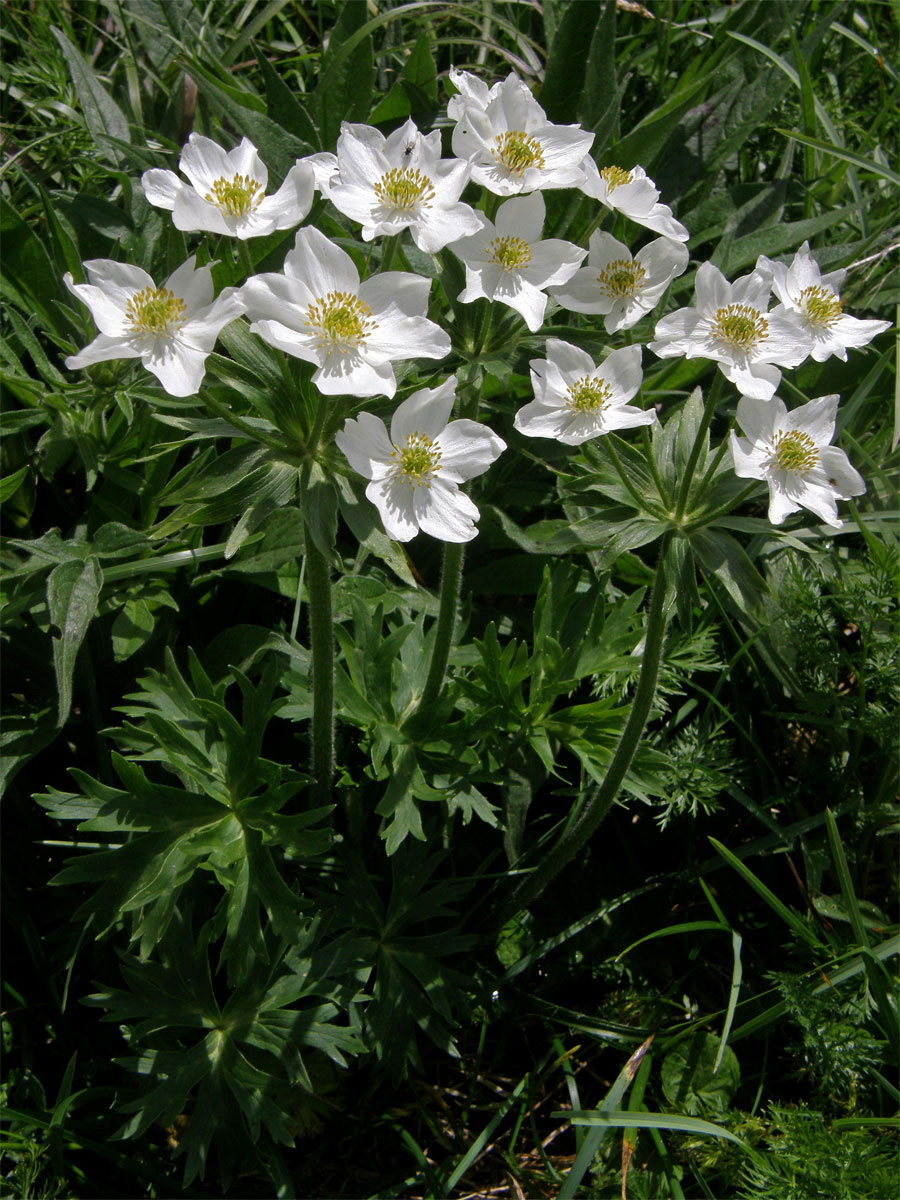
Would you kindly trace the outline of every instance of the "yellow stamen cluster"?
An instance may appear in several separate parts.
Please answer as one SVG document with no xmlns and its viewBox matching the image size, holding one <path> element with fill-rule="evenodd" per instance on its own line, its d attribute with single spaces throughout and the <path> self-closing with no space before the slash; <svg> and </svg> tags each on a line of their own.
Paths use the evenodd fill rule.
<svg viewBox="0 0 900 1200">
<path fill-rule="evenodd" d="M 571 412 L 586 415 L 594 414 L 606 407 L 612 396 L 612 390 L 610 386 L 605 380 L 584 376 L 569 385 L 566 406 Z"/>
<path fill-rule="evenodd" d="M 507 272 L 512 272 L 527 266 L 532 257 L 531 248 L 527 242 L 517 236 L 507 235 L 494 238 L 488 246 L 488 260 L 494 263 Z"/>
<path fill-rule="evenodd" d="M 330 354 L 336 351 L 341 352 L 361 346 L 378 326 L 372 318 L 371 310 L 367 304 L 351 293 L 333 291 L 311 303 L 306 312 L 305 327 L 319 337 L 318 347 Z"/>
<path fill-rule="evenodd" d="M 494 146 L 491 152 L 496 161 L 517 178 L 521 178 L 527 169 L 532 167 L 543 169 L 545 165 L 540 142 L 523 131 L 512 130 L 496 135 Z"/>
<path fill-rule="evenodd" d="M 754 306 L 738 304 L 730 304 L 719 309 L 713 319 L 712 337 L 737 350 L 746 352 L 751 350 L 768 337 L 768 321 Z"/>
<path fill-rule="evenodd" d="M 802 291 L 799 298 L 801 310 L 809 323 L 817 327 L 826 328 L 834 324 L 842 315 L 842 301 L 834 292 L 821 286 L 811 286 Z"/>
<path fill-rule="evenodd" d="M 632 182 L 633 177 L 632 172 L 617 166 L 602 168 L 599 173 L 601 177 L 606 183 L 609 194 L 617 187 L 625 185 Z"/>
<path fill-rule="evenodd" d="M 431 478 L 437 474 L 441 461 L 441 452 L 437 444 L 429 437 L 418 432 L 409 434 L 403 447 L 395 447 L 391 460 L 393 464 L 393 475 L 409 483 L 415 488 L 419 486 L 430 487 Z"/>
<path fill-rule="evenodd" d="M 793 430 L 777 433 L 773 441 L 771 455 L 768 465 L 799 475 L 804 476 L 819 462 L 818 450 L 812 438 L 802 431 Z"/>
<path fill-rule="evenodd" d="M 220 177 L 213 182 L 210 192 L 206 192 L 205 199 L 209 202 L 215 204 L 225 216 L 236 217 L 245 217 L 255 210 L 265 196 L 265 192 L 260 183 L 248 175 L 235 174 L 231 179 Z"/>
<path fill-rule="evenodd" d="M 642 264 L 633 259 L 618 259 L 609 263 L 597 277 L 597 281 L 602 291 L 611 298 L 619 299 L 633 296 L 646 281 L 647 273 Z"/>
<path fill-rule="evenodd" d="M 180 328 L 184 321 L 186 313 L 185 301 L 166 288 L 145 287 L 131 296 L 126 304 L 125 315 L 134 333 L 142 334 L 170 336 Z"/>
<path fill-rule="evenodd" d="M 386 206 L 402 212 L 412 212 L 429 207 L 435 196 L 435 192 L 430 179 L 417 169 L 407 167 L 393 169 L 384 174 L 374 185 L 374 191 L 379 201 Z"/>
</svg>

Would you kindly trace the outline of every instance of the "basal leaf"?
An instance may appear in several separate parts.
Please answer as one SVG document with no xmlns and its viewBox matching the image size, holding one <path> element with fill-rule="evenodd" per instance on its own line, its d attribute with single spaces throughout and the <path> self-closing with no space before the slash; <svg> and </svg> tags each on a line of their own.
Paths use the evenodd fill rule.
<svg viewBox="0 0 900 1200">
<path fill-rule="evenodd" d="M 58 695 L 58 726 L 64 725 L 68 717 L 72 699 L 72 679 L 78 650 L 97 611 L 103 578 L 101 569 L 96 559 L 90 558 L 85 562 L 74 560 L 60 563 L 49 575 L 47 585 L 47 603 L 51 623 L 60 631 L 53 641 L 53 656 Z"/>
</svg>

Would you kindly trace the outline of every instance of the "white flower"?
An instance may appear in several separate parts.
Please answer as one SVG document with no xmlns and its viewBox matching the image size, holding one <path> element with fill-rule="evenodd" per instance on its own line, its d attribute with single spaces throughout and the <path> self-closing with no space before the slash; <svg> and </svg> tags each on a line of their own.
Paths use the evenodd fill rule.
<svg viewBox="0 0 900 1200">
<path fill-rule="evenodd" d="M 614 430 L 652 424 L 656 419 L 656 412 L 642 410 L 627 403 L 638 391 L 642 383 L 641 346 L 635 345 L 613 351 L 599 367 L 586 352 L 562 340 L 549 338 L 546 343 L 547 359 L 534 359 L 530 364 L 535 399 L 517 412 L 514 423 L 517 430 L 529 437 L 554 438 L 567 445 L 577 445 Z"/>
<path fill-rule="evenodd" d="M 452 148 L 456 157 L 470 160 L 473 180 L 497 194 L 508 196 L 548 188 L 559 188 L 579 184 L 583 176 L 581 165 L 595 137 L 578 125 L 564 126 L 551 124 L 526 84 L 512 75 L 489 91 L 474 77 L 458 72 L 450 77 L 462 91 L 448 104 L 448 113 L 457 123 L 452 135 Z"/>
<path fill-rule="evenodd" d="M 865 492 L 865 483 L 842 450 L 829 445 L 833 436 L 839 395 L 829 395 L 812 400 L 789 413 L 779 396 L 768 399 L 742 397 L 737 408 L 737 420 L 747 437 L 739 437 L 731 431 L 731 448 L 735 472 L 739 477 L 766 480 L 770 498 L 768 517 L 773 524 L 780 525 L 789 514 L 805 507 L 830 525 L 838 529 L 843 525 L 837 514 L 836 499 L 847 499 Z"/>
<path fill-rule="evenodd" d="M 688 358 L 703 357 L 717 361 L 726 377 L 745 395 L 767 399 L 773 395 L 782 377 L 777 365 L 793 368 L 809 357 L 811 338 L 797 316 L 781 307 L 768 313 L 770 285 L 757 270 L 729 284 L 719 269 L 707 261 L 698 268 L 695 281 L 695 307 L 682 308 L 659 321 L 649 348 L 660 357 L 684 356 Z"/>
<path fill-rule="evenodd" d="M 475 233 L 481 226 L 481 219 L 470 206 L 458 200 L 469 178 L 469 164 L 457 159 L 441 160 L 441 135 L 436 131 L 425 137 L 410 119 L 387 138 L 368 126 L 343 123 L 337 146 L 337 174 L 330 177 L 325 185 L 326 194 L 339 210 L 362 224 L 362 238 L 370 242 L 375 236 L 394 235 L 408 227 L 418 248 L 432 255 L 451 242 Z"/>
<path fill-rule="evenodd" d="M 772 289 L 785 308 L 798 314 L 812 341 L 811 357 L 819 363 L 834 355 L 846 361 L 848 347 L 855 348 L 868 344 L 875 336 L 890 327 L 890 322 L 878 320 L 861 320 L 843 312 L 840 289 L 847 272 L 841 269 L 823 276 L 809 249 L 809 242 L 804 242 L 789 267 L 760 255 L 756 269 L 771 281 Z"/>
<path fill-rule="evenodd" d="M 447 542 L 467 542 L 476 536 L 477 506 L 457 487 L 461 483 L 483 473 L 507 446 L 488 427 L 470 420 L 449 421 L 457 382 L 454 375 L 437 388 L 418 390 L 397 407 L 391 422 L 390 437 L 382 421 L 368 412 L 346 422 L 335 441 L 354 469 L 371 481 L 366 490 L 367 497 L 377 506 L 388 536 L 399 541 L 409 541 L 420 530 Z"/>
<path fill-rule="evenodd" d="M 312 380 L 322 393 L 362 396 L 393 395 L 397 387 L 392 362 L 412 358 L 442 359 L 451 349 L 449 336 L 425 317 L 431 280 L 406 272 L 383 272 L 362 282 L 351 257 L 314 228 L 299 230 L 293 250 L 285 257 L 284 274 L 261 274 L 248 279 L 242 290 L 246 310 L 253 322 L 250 330 L 284 352 L 318 365 Z"/>
<path fill-rule="evenodd" d="M 632 256 L 628 248 L 608 233 L 597 231 L 590 238 L 587 265 L 579 269 L 564 286 L 551 289 L 552 296 L 564 307 L 571 311 L 593 314 L 603 314 L 607 333 L 630 328 L 655 306 L 674 277 L 683 273 L 687 267 L 689 255 L 683 244 L 667 238 L 655 239 Z"/>
<path fill-rule="evenodd" d="M 536 332 L 542 324 L 548 300 L 542 289 L 565 282 L 574 274 L 587 251 L 560 239 L 539 240 L 546 208 L 540 192 L 506 201 L 498 210 L 495 224 L 486 220 L 478 233 L 454 244 L 451 249 L 464 262 L 466 269 L 466 287 L 458 299 L 466 304 L 482 297 L 502 302 L 519 312 L 531 332 Z"/>
<path fill-rule="evenodd" d="M 627 170 L 614 165 L 600 169 L 589 155 L 583 160 L 583 179 L 578 185 L 585 193 L 612 209 L 620 212 L 633 221 L 665 237 L 678 241 L 687 241 L 690 235 L 687 229 L 673 217 L 671 208 L 658 202 L 659 192 L 640 166 Z"/>
<path fill-rule="evenodd" d="M 292 228 L 300 223 L 311 208 L 315 184 L 313 167 L 300 161 L 288 173 L 281 187 L 274 195 L 266 196 L 268 172 L 252 143 L 245 137 L 237 148 L 228 152 L 209 138 L 193 132 L 180 157 L 179 166 L 190 182 L 190 186 L 183 183 L 173 171 L 157 169 L 147 170 L 141 178 L 146 199 L 153 205 L 172 211 L 174 225 L 182 231 L 203 231 L 234 236 L 242 240 Z"/>
<path fill-rule="evenodd" d="M 142 268 L 109 260 L 91 260 L 84 263 L 90 283 L 77 285 L 69 272 L 63 278 L 68 289 L 87 305 L 101 333 L 79 353 L 66 359 L 68 369 L 82 368 L 101 361 L 125 358 L 141 358 L 144 367 L 156 376 L 167 393 L 176 397 L 196 394 L 205 374 L 205 361 L 212 350 L 221 329 L 244 311 L 238 291 L 226 287 L 214 301 L 210 264 L 196 269 L 193 255 L 159 287 Z"/>
</svg>

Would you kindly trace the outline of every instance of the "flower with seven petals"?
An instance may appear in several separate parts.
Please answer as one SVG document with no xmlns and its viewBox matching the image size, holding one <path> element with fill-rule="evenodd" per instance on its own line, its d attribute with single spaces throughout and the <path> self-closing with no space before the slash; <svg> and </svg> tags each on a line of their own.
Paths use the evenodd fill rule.
<svg viewBox="0 0 900 1200">
<path fill-rule="evenodd" d="M 823 276 L 806 241 L 796 254 L 790 266 L 759 256 L 756 269 L 771 281 L 772 289 L 785 308 L 797 314 L 812 342 L 811 356 L 820 363 L 833 355 L 847 361 L 847 348 L 863 347 L 877 335 L 890 327 L 890 322 L 878 320 L 861 320 L 843 312 L 840 289 L 847 272 L 841 269 Z"/>
<path fill-rule="evenodd" d="M 484 425 L 470 420 L 448 421 L 455 397 L 456 379 L 454 375 L 437 388 L 418 390 L 399 405 L 392 417 L 389 437 L 383 421 L 368 412 L 346 422 L 334 440 L 353 468 L 370 481 L 365 494 L 377 507 L 389 537 L 406 542 L 421 530 L 440 540 L 465 543 L 477 535 L 478 509 L 457 485 L 483 473 L 505 448 L 505 443 Z"/>
<path fill-rule="evenodd" d="M 242 293 L 253 331 L 276 348 L 317 365 L 313 380 L 321 393 L 366 397 L 377 395 L 393 396 L 396 389 L 393 361 L 411 358 L 443 358 L 451 349 L 449 336 L 425 316 L 431 279 L 404 272 L 384 272 L 361 282 L 352 258 L 313 227 L 298 231 L 294 249 L 285 257 L 284 272 L 254 275 L 243 285 Z"/>
<path fill-rule="evenodd" d="M 637 166 L 627 170 L 615 165 L 600 169 L 590 156 L 586 156 L 582 164 L 584 176 L 578 186 L 588 195 L 598 200 L 609 208 L 620 212 L 633 221 L 665 237 L 682 242 L 687 241 L 690 235 L 687 229 L 673 217 L 671 208 L 658 201 L 659 192 L 641 167 Z"/>
<path fill-rule="evenodd" d="M 730 284 L 713 263 L 705 262 L 697 270 L 695 282 L 695 306 L 682 308 L 660 320 L 648 348 L 661 357 L 701 357 L 717 361 L 726 377 L 745 395 L 769 399 L 782 379 L 778 366 L 795 367 L 809 356 L 812 340 L 797 315 L 781 307 L 769 312 L 770 285 L 758 270 Z"/>
<path fill-rule="evenodd" d="M 485 219 L 480 232 L 454 244 L 452 250 L 466 266 L 466 287 L 458 299 L 465 303 L 484 298 L 502 302 L 519 312 L 531 332 L 536 332 L 542 324 L 548 300 L 543 288 L 564 283 L 574 274 L 586 253 L 584 249 L 559 239 L 540 240 L 545 213 L 544 199 L 540 193 L 508 200 L 498 208 L 495 224 Z"/>
<path fill-rule="evenodd" d="M 739 477 L 766 480 L 770 499 L 768 517 L 773 524 L 779 525 L 793 512 L 805 507 L 832 527 L 840 528 L 843 522 L 838 518 L 836 500 L 850 498 L 866 491 L 865 483 L 843 451 L 829 444 L 833 436 L 839 396 L 829 395 L 812 400 L 790 412 L 778 395 L 767 399 L 742 396 L 737 407 L 737 420 L 746 437 L 739 437 L 732 430 L 730 443 L 735 472 Z"/>
<path fill-rule="evenodd" d="M 191 183 L 188 187 L 173 171 L 158 169 L 146 170 L 141 181 L 147 200 L 153 205 L 172 211 L 175 227 L 184 231 L 203 231 L 234 236 L 242 240 L 297 226 L 310 211 L 316 179 L 312 166 L 299 161 L 288 173 L 282 185 L 274 195 L 266 196 L 268 172 L 251 141 L 244 137 L 239 146 L 227 152 L 213 140 L 193 132 L 180 157 L 179 168 Z"/>
<path fill-rule="evenodd" d="M 211 264 L 196 269 L 193 255 L 158 288 L 148 273 L 138 267 L 109 260 L 91 260 L 84 263 L 90 282 L 76 285 L 70 272 L 63 275 L 67 288 L 88 306 L 100 332 L 93 342 L 65 362 L 69 369 L 82 368 L 104 360 L 140 358 L 145 368 L 156 376 L 168 394 L 181 397 L 196 394 L 205 374 L 205 361 L 212 350 L 221 329 L 244 311 L 237 289 L 226 287 L 214 301 Z"/>
<path fill-rule="evenodd" d="M 632 256 L 627 247 L 608 233 L 597 231 L 591 235 L 587 264 L 578 270 L 565 285 L 551 289 L 551 295 L 569 311 L 604 315 L 604 323 L 607 333 L 630 328 L 655 306 L 674 277 L 683 273 L 688 263 L 688 252 L 682 243 L 666 238 L 655 239 Z"/>
<path fill-rule="evenodd" d="M 598 367 L 586 352 L 562 340 L 549 338 L 546 343 L 546 359 L 535 359 L 530 362 L 531 376 L 535 399 L 517 412 L 514 423 L 517 430 L 529 437 L 554 438 L 567 445 L 577 445 L 614 430 L 652 424 L 656 419 L 655 411 L 645 411 L 628 404 L 640 388 L 642 380 L 641 347 L 634 345 L 613 351 Z"/>
<path fill-rule="evenodd" d="M 362 238 L 368 242 L 376 236 L 397 234 L 408 227 L 418 248 L 432 255 L 451 242 L 475 233 L 481 227 L 481 218 L 459 198 L 469 178 L 469 165 L 457 159 L 441 160 L 441 136 L 437 130 L 425 137 L 410 119 L 387 138 L 368 126 L 343 123 L 337 146 L 336 172 L 327 180 L 324 191 L 339 210 L 362 224 Z"/>
<path fill-rule="evenodd" d="M 552 124 L 526 84 L 513 74 L 489 90 L 476 78 L 457 71 L 450 78 L 461 91 L 448 104 L 448 115 L 457 122 L 452 135 L 452 149 L 457 158 L 470 161 L 473 180 L 496 194 L 508 196 L 579 184 L 583 176 L 581 165 L 595 137 L 577 125 L 564 126 Z"/>
</svg>

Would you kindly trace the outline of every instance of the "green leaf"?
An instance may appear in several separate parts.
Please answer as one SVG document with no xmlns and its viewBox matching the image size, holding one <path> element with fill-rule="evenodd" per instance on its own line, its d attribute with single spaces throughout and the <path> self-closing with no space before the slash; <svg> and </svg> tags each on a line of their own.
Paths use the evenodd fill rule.
<svg viewBox="0 0 900 1200">
<path fill-rule="evenodd" d="M 722 1051 L 717 1035 L 698 1030 L 691 1038 L 681 1041 L 669 1051 L 663 1060 L 660 1073 L 662 1089 L 667 1101 L 672 1107 L 694 1115 L 712 1114 L 722 1116 L 727 1113 L 740 1082 L 740 1071 L 737 1057 L 729 1046 Z"/>
<path fill-rule="evenodd" d="M 581 1111 L 553 1112 L 554 1117 L 570 1119 L 573 1125 L 602 1125 L 624 1128 L 641 1128 L 667 1130 L 674 1132 L 687 1132 L 726 1139 L 748 1150 L 747 1144 L 727 1129 L 698 1118 L 665 1113 L 619 1111 L 621 1112 Z"/>
<path fill-rule="evenodd" d="M 331 33 L 327 50 L 323 57 L 320 79 L 313 96 L 317 106 L 323 147 L 330 148 L 336 143 L 342 121 L 361 122 L 368 117 L 373 93 L 375 72 L 371 36 L 368 32 L 366 0 L 344 0 L 336 23 Z"/>
<path fill-rule="evenodd" d="M 53 655 L 58 695 L 58 725 L 62 726 L 68 718 L 72 699 L 72 679 L 78 650 L 97 611 L 103 578 L 101 568 L 95 558 L 86 561 L 74 560 L 60 563 L 49 575 L 47 583 L 47 602 L 50 620 L 61 632 L 53 641 Z"/>
<path fill-rule="evenodd" d="M 66 60 L 87 125 L 101 154 L 116 166 L 123 162 L 123 155 L 111 140 L 130 143 L 130 131 L 126 117 L 108 94 L 91 66 L 79 51 L 59 29 L 51 26 L 51 31 L 56 39 Z"/>
<path fill-rule="evenodd" d="M 3 246 L 3 269 L 0 273 L 0 294 L 16 305 L 25 313 L 37 313 L 44 328 L 62 333 L 58 314 L 53 309 L 53 301 L 63 299 L 64 293 L 60 280 L 43 245 L 26 223 L 22 220 L 4 196 L 0 196 L 0 240 Z"/>
<path fill-rule="evenodd" d="M 896 187 L 900 186 L 900 174 L 874 159 L 867 159 L 861 156 L 823 139 L 806 136 L 793 131 L 777 128 L 774 131 L 782 136 L 827 152 L 833 156 L 865 170 L 892 183 Z"/>
<path fill-rule="evenodd" d="M 603 23 L 606 15 L 597 3 L 570 3 L 566 7 L 549 51 L 543 86 L 540 93 L 540 101 L 550 120 L 556 123 L 576 123 L 585 85 L 586 66 L 585 47 L 593 47 L 594 34 Z"/>
</svg>

